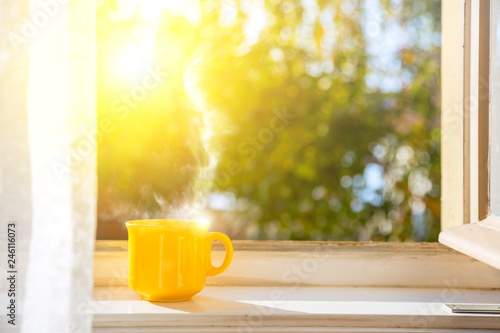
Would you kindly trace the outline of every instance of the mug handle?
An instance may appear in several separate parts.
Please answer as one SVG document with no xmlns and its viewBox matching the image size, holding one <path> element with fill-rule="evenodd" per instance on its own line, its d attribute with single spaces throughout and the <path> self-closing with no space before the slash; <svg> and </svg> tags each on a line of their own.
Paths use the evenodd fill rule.
<svg viewBox="0 0 500 333">
<path fill-rule="evenodd" d="M 233 248 L 232 243 L 229 237 L 223 233 L 217 232 L 210 232 L 207 237 L 208 247 L 208 265 L 207 276 L 214 276 L 220 274 L 226 270 L 229 266 L 232 260 L 233 254 Z M 223 263 L 218 267 L 213 267 L 211 260 L 211 252 L 212 244 L 214 240 L 218 240 L 222 242 L 225 246 L 226 254 Z"/>
</svg>

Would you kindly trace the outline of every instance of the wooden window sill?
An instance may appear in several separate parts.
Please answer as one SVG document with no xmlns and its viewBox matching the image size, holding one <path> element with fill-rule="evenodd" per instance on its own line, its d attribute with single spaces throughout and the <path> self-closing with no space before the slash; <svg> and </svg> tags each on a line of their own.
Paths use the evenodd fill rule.
<svg viewBox="0 0 500 333">
<path fill-rule="evenodd" d="M 211 331 L 224 332 L 228 331 L 247 332 L 293 331 L 318 332 L 331 331 L 335 329 L 348 329 L 352 331 L 390 330 L 409 331 L 419 329 L 453 330 L 458 329 L 498 329 L 500 320 L 499 315 L 453 314 L 444 307 L 443 303 L 494 303 L 500 299 L 500 291 L 459 290 L 383 288 L 283 287 L 224 287 L 208 286 L 190 301 L 169 303 L 144 301 L 132 291 L 125 287 L 115 291 L 112 300 L 97 300 L 107 291 L 97 287 L 94 292 L 94 332 L 192 332 Z"/>
<path fill-rule="evenodd" d="M 500 271 L 443 245 L 438 243 L 307 242 L 279 241 L 233 241 L 234 251 L 233 261 L 227 271 L 220 275 L 207 278 L 207 286 L 314 286 L 353 287 L 447 288 L 451 285 L 458 288 L 493 289 L 500 288 Z M 128 286 L 128 262 L 127 241 L 97 241 L 94 257 L 94 286 L 102 287 Z M 214 263 L 221 262 L 224 256 L 223 247 L 215 243 L 212 256 Z"/>
<path fill-rule="evenodd" d="M 127 285 L 127 241 L 97 241 L 94 260 L 94 300 L 92 304 L 95 332 L 198 332 L 202 331 L 219 332 L 312 332 L 342 331 L 357 332 L 404 331 L 413 332 L 425 328 L 433 330 L 480 329 L 492 329 L 500 327 L 500 315 L 453 314 L 443 307 L 443 303 L 497 303 L 500 298 L 500 271 L 438 243 L 350 243 L 328 242 L 276 242 L 234 241 L 234 257 L 230 268 L 221 275 L 207 278 L 207 287 L 190 301 L 174 303 L 152 303 L 141 300 Z M 213 256 L 214 263 L 223 259 L 224 252 L 216 247 Z"/>
</svg>

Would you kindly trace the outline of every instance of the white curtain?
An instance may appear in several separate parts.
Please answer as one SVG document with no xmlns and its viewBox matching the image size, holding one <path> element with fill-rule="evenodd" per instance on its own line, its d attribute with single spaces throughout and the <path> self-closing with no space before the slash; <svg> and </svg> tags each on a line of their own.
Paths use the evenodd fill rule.
<svg viewBox="0 0 500 333">
<path fill-rule="evenodd" d="M 22 287 L 25 283 L 27 266 L 28 248 L 31 225 L 31 193 L 29 155 L 29 151 L 27 139 L 27 103 L 28 65 L 29 59 L 26 50 L 18 49 L 13 46 L 6 37 L 24 19 L 29 16 L 29 6 L 22 0 L 18 2 L 0 2 L 0 306 L 2 310 L 0 314 L 0 332 L 18 331 L 20 326 L 19 318 L 20 308 L 24 299 L 24 293 Z M 8 224 L 14 224 L 16 251 L 12 257 L 15 262 L 13 268 L 9 267 L 7 246 L 8 242 Z M 7 271 L 15 271 L 15 289 L 13 297 L 9 297 L 10 283 L 6 277 L 13 275 Z M 13 307 L 15 311 L 13 325 L 7 322 L 12 317 L 5 317 L 12 298 L 15 302 Z"/>
<path fill-rule="evenodd" d="M 4 244 L 7 221 L 15 221 L 21 229 L 18 250 L 26 258 L 18 268 L 18 282 L 19 294 L 16 327 L 6 326 L 28 333 L 90 332 L 92 327 L 91 298 L 93 279 L 93 254 L 95 233 L 97 192 L 96 149 L 95 2 L 86 0 L 31 0 L 0 2 L 0 22 L 2 41 L 0 52 L 0 95 L 2 140 L 1 145 L 0 183 L 1 225 L 0 243 Z M 3 152 L 15 153 L 11 159 L 5 159 Z M 0 262 L 4 262 L 7 256 L 1 256 Z M 7 294 L 2 290 L 3 298 Z"/>
</svg>

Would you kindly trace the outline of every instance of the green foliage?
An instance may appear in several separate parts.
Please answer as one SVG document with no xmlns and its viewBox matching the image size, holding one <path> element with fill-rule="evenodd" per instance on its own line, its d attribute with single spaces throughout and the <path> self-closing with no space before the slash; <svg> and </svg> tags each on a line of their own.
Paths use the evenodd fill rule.
<svg viewBox="0 0 500 333">
<path fill-rule="evenodd" d="M 216 118 L 214 144 L 220 152 L 213 191 L 235 199 L 233 210 L 210 211 L 215 229 L 226 232 L 233 238 L 313 240 L 437 241 L 440 220 L 440 89 L 439 62 L 440 3 L 436 1 L 382 1 L 374 7 L 379 1 L 290 1 L 266 0 L 264 10 L 257 14 L 243 3 L 202 1 L 201 20 L 193 23 L 182 17 L 166 14 L 156 37 L 157 50 L 155 61 L 168 71 L 168 79 L 123 119 L 118 119 L 110 107 L 118 96 L 134 86 L 117 82 L 107 70 L 107 57 L 113 52 L 109 40 L 126 39 L 137 20 L 112 24 L 107 18 L 115 5 L 111 3 L 99 9 L 100 49 L 99 108 L 101 118 L 114 118 L 114 132 L 103 136 L 99 157 L 100 225 L 142 216 L 151 216 L 192 188 L 194 175 L 208 163 L 199 137 L 204 130 L 203 119 L 184 91 L 183 74 L 195 58 L 204 59 L 197 68 L 198 86 L 210 111 Z M 266 23 L 255 39 L 247 30 L 259 16 Z M 398 46 L 384 54 L 384 44 L 375 45 L 392 38 Z"/>
</svg>

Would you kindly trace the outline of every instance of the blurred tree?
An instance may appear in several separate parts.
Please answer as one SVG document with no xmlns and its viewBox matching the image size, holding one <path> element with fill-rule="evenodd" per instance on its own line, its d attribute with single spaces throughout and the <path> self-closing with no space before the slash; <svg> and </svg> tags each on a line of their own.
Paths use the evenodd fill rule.
<svg viewBox="0 0 500 333">
<path fill-rule="evenodd" d="M 146 97 L 120 119 L 114 106 L 122 94 L 132 94 L 138 81 L 120 82 L 109 68 L 118 45 L 129 42 L 143 23 L 135 16 L 114 23 L 110 18 L 117 8 L 116 3 L 106 1 L 99 11 L 99 109 L 101 119 L 112 119 L 113 131 L 104 135 L 99 150 L 99 228 L 135 217 L 158 215 L 164 205 L 172 204 L 194 188 L 194 176 L 209 163 L 209 155 L 202 139 L 208 113 L 214 120 L 212 143 L 220 152 L 211 200 L 227 199 L 232 203 L 210 210 L 215 228 L 235 238 L 261 239 L 435 241 L 439 231 L 440 199 L 440 76 L 440 1 L 341 0 L 337 1 L 201 1 L 198 17 L 175 14 L 167 10 L 155 35 L 156 48 L 149 66 L 159 65 L 169 75 L 158 88 L 147 92 Z M 195 59 L 202 59 L 196 67 L 197 87 L 204 101 L 201 114 L 185 90 L 185 72 Z M 123 233 L 111 228 L 115 237 L 122 237 Z M 103 231 L 101 238 L 113 237 Z"/>
</svg>

